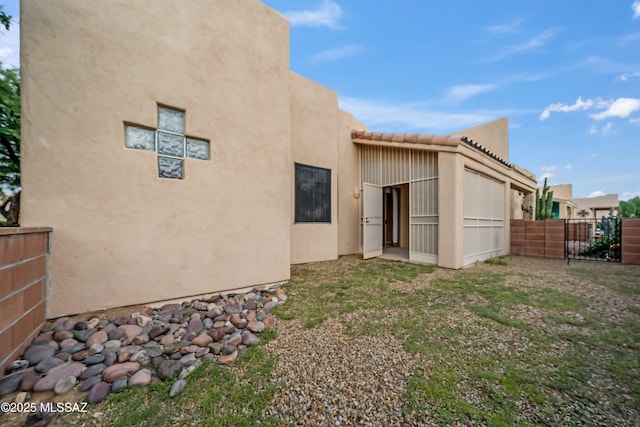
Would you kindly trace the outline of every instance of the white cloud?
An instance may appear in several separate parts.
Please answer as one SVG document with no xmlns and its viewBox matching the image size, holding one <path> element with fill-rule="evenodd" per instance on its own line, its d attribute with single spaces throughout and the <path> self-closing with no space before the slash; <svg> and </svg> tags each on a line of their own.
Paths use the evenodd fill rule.
<svg viewBox="0 0 640 427">
<path fill-rule="evenodd" d="M 292 26 L 328 27 L 334 29 L 339 28 L 338 22 L 342 15 L 342 10 L 339 5 L 329 0 L 325 0 L 318 8 L 313 10 L 293 11 L 284 12 L 283 14 L 289 19 L 291 27 Z"/>
<path fill-rule="evenodd" d="M 579 97 L 574 104 L 570 105 L 559 103 L 549 105 L 539 116 L 540 120 L 544 120 L 548 118 L 552 112 L 569 112 L 579 110 L 587 110 L 594 107 L 597 103 L 601 102 L 599 99 L 595 101 L 590 99 L 583 101 L 581 97 Z"/>
<path fill-rule="evenodd" d="M 640 197 L 640 191 L 635 191 L 633 192 L 623 192 L 619 199 L 623 201 L 628 201 L 628 200 L 636 197 Z"/>
<path fill-rule="evenodd" d="M 549 29 L 540 33 L 534 37 L 522 43 L 506 47 L 492 57 L 486 58 L 485 57 L 484 62 L 493 62 L 502 60 L 512 55 L 522 53 L 542 47 L 553 39 L 562 29 Z"/>
<path fill-rule="evenodd" d="M 566 164 L 564 167 L 565 170 L 570 170 L 574 167 L 570 164 Z"/>
<path fill-rule="evenodd" d="M 633 11 L 633 18 L 639 18 L 640 16 L 640 0 L 634 0 L 634 1 L 631 6 L 631 7 Z"/>
<path fill-rule="evenodd" d="M 590 135 L 594 135 L 598 133 L 597 127 L 595 125 L 591 125 L 588 131 L 588 132 Z"/>
<path fill-rule="evenodd" d="M 497 85 L 493 84 L 467 84 L 465 85 L 460 85 L 449 88 L 448 92 L 448 96 L 452 99 L 457 102 L 463 101 L 479 94 L 493 90 L 497 88 Z"/>
<path fill-rule="evenodd" d="M 595 191 L 589 194 L 587 197 L 590 198 L 598 197 L 606 195 L 607 194 L 602 191 L 598 190 L 599 191 Z"/>
<path fill-rule="evenodd" d="M 551 178 L 555 175 L 553 173 L 549 172 L 547 172 L 538 177 L 538 183 L 540 184 L 544 183 L 544 180 L 550 178 Z"/>
<path fill-rule="evenodd" d="M 497 34 L 514 33 L 518 28 L 524 20 L 524 18 L 519 18 L 514 21 L 510 23 L 500 24 L 495 25 L 491 26 L 485 28 L 486 31 L 493 34 Z"/>
<path fill-rule="evenodd" d="M 600 109 L 605 109 L 604 111 L 594 114 L 590 114 L 590 117 L 597 121 L 610 117 L 614 117 L 625 118 L 634 112 L 640 110 L 640 99 L 634 98 L 619 98 L 615 100 L 604 100 L 600 98 L 583 100 L 580 96 L 573 105 L 558 103 L 549 105 L 539 116 L 539 120 L 545 120 L 550 117 L 552 112 L 569 112 L 581 110 Z M 589 134 L 597 134 L 597 128 L 592 125 L 588 130 Z M 605 133 L 611 130 L 612 125 L 607 124 L 602 129 Z"/>
<path fill-rule="evenodd" d="M 340 60 L 343 59 L 355 56 L 365 51 L 364 47 L 360 45 L 351 44 L 319 52 L 311 56 L 311 62 L 316 64 Z"/>
<path fill-rule="evenodd" d="M 387 127 L 399 131 L 437 132 L 457 130 L 476 125 L 505 115 L 503 111 L 495 112 L 483 112 L 453 113 L 430 110 L 428 102 L 408 103 L 395 103 L 367 99 L 347 97 L 339 97 L 339 107 L 351 113 L 358 119 L 362 121 L 370 128 L 382 128 Z"/>
<path fill-rule="evenodd" d="M 14 67 L 18 68 L 20 65 L 20 26 L 18 22 L 11 21 L 12 23 L 9 31 L 4 31 L 4 28 L 0 33 L 0 62 L 6 67 Z"/>
<path fill-rule="evenodd" d="M 617 77 L 618 80 L 624 81 L 628 80 L 632 78 L 636 78 L 640 77 L 640 71 L 633 71 L 635 72 L 625 73 L 624 73 L 618 76 Z"/>
<path fill-rule="evenodd" d="M 620 98 L 610 103 L 610 104 L 606 110 L 600 113 L 590 115 L 593 119 L 597 120 L 601 120 L 608 117 L 615 117 L 626 118 L 632 113 L 640 109 L 640 99 L 632 98 Z"/>
</svg>

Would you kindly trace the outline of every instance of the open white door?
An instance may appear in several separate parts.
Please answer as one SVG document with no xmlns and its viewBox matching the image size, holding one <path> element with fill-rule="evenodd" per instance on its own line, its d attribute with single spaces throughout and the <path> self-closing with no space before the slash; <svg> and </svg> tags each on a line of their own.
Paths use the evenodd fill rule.
<svg viewBox="0 0 640 427">
<path fill-rule="evenodd" d="M 363 259 L 368 259 L 382 255 L 383 251 L 383 189 L 379 187 L 370 184 L 364 183 L 363 202 Z"/>
</svg>

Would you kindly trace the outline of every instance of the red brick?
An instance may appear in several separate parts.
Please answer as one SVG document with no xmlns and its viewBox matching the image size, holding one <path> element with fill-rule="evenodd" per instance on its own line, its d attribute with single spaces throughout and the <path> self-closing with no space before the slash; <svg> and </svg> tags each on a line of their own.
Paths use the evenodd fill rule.
<svg viewBox="0 0 640 427">
<path fill-rule="evenodd" d="M 23 259 L 24 251 L 24 235 L 0 235 L 0 266 L 11 264 Z"/>
<path fill-rule="evenodd" d="M 17 290 L 31 283 L 40 278 L 46 277 L 46 256 L 42 256 L 32 260 L 18 265 L 15 267 L 13 281 L 14 290 Z"/>
<path fill-rule="evenodd" d="M 8 267 L 0 270 L 0 299 L 7 295 L 13 291 L 13 267 Z"/>
<path fill-rule="evenodd" d="M 46 233 L 36 233 L 32 234 L 28 234 L 24 236 L 24 258 L 26 259 L 30 258 L 46 253 L 46 249 L 47 247 L 46 243 L 47 235 Z"/>
<path fill-rule="evenodd" d="M 11 352 L 13 348 L 12 339 L 12 328 L 8 328 L 8 329 L 0 333 L 0 362 L 2 362 Z M 0 371 L 0 374 L 4 372 Z"/>
<path fill-rule="evenodd" d="M 628 245 L 640 245 L 640 236 L 631 236 L 623 235 L 622 238 L 622 242 L 623 246 Z"/>
<path fill-rule="evenodd" d="M 23 312 L 23 293 L 21 292 L 10 297 L 0 301 L 0 330 L 2 330 L 21 316 Z"/>
<path fill-rule="evenodd" d="M 13 335 L 12 339 L 14 347 L 17 347 L 23 341 L 33 334 L 36 329 L 37 329 L 41 322 L 39 319 L 41 315 L 40 310 L 36 309 L 28 313 L 17 322 L 13 327 Z"/>
<path fill-rule="evenodd" d="M 44 279 L 32 285 L 24 291 L 24 299 L 23 303 L 25 312 L 29 310 L 37 305 L 44 299 L 45 281 Z"/>
<path fill-rule="evenodd" d="M 640 265 L 640 254 L 638 253 L 633 254 L 627 253 L 623 253 L 622 256 L 622 263 L 625 264 L 633 264 Z"/>
</svg>

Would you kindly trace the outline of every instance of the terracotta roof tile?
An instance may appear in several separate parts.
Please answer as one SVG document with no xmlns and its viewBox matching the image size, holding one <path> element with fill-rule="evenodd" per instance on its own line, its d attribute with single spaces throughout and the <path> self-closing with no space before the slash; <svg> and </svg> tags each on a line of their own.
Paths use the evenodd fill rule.
<svg viewBox="0 0 640 427">
<path fill-rule="evenodd" d="M 352 130 L 351 135 L 352 139 L 356 139 L 376 141 L 382 141 L 398 143 L 427 144 L 450 146 L 454 147 L 459 145 L 461 142 L 480 151 L 486 155 L 507 166 L 514 167 L 509 162 L 492 152 L 487 148 L 465 136 L 451 135 L 413 134 L 382 132 L 375 132 L 359 130 Z"/>
</svg>

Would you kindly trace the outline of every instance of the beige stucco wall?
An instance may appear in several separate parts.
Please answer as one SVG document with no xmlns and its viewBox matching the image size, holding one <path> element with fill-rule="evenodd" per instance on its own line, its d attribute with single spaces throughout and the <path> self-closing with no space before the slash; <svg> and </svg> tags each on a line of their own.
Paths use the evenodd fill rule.
<svg viewBox="0 0 640 427">
<path fill-rule="evenodd" d="M 291 76 L 291 122 L 292 156 L 294 162 L 331 170 L 331 223 L 295 223 L 295 203 L 291 207 L 292 226 L 291 231 L 291 264 L 337 259 L 338 253 L 338 115 L 337 93 L 292 71 Z M 292 181 L 291 191 L 291 199 L 295 200 L 294 186 Z M 294 179 L 294 168 L 291 164 L 292 180 Z"/>
<path fill-rule="evenodd" d="M 354 193 L 360 192 L 360 171 L 358 146 L 352 142 L 351 133 L 352 129 L 365 129 L 365 125 L 356 120 L 351 114 L 340 109 L 338 113 L 338 218 L 339 229 L 338 240 L 338 255 L 354 254 L 360 251 L 360 198 L 355 198 Z"/>
<path fill-rule="evenodd" d="M 572 184 L 561 184 L 549 186 L 549 191 L 553 191 L 553 195 L 554 199 L 571 200 L 573 196 L 572 191 Z M 539 187 L 541 192 L 543 187 Z"/>
<path fill-rule="evenodd" d="M 438 266 L 447 268 L 458 269 L 463 267 L 463 216 L 464 158 L 459 153 L 441 152 L 438 155 L 438 203 L 439 211 L 438 234 Z"/>
<path fill-rule="evenodd" d="M 290 131 L 289 27 L 286 19 L 256 0 L 191 0 L 188 7 L 170 0 L 145 1 L 141 0 L 62 0 L 54 1 L 21 1 L 22 143 L 22 225 L 53 225 L 48 317 L 104 308 L 174 298 L 289 279 L 290 261 L 292 157 Z M 159 179 L 156 153 L 125 148 L 123 121 L 157 127 L 157 102 L 186 110 L 186 133 L 211 140 L 211 160 L 185 159 L 185 180 Z"/>
<path fill-rule="evenodd" d="M 454 133 L 461 136 L 466 136 L 476 142 L 487 148 L 498 156 L 507 161 L 509 160 L 508 118 L 505 117 Z"/>
</svg>

